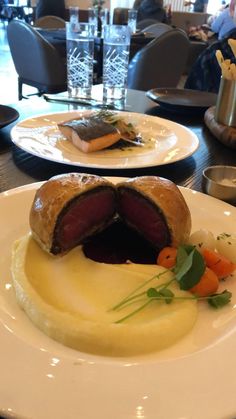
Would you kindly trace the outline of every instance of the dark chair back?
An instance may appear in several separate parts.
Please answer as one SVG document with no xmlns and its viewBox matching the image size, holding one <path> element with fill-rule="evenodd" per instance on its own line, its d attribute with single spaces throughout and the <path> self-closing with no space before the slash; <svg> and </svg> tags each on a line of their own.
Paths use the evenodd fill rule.
<svg viewBox="0 0 236 419">
<path fill-rule="evenodd" d="M 157 37 L 171 30 L 173 30 L 173 27 L 164 23 L 158 22 L 153 24 L 152 24 L 144 28 L 141 32 L 147 32 L 152 34 L 156 37 Z"/>
<path fill-rule="evenodd" d="M 65 20 L 57 16 L 49 15 L 48 16 L 44 16 L 39 18 L 35 20 L 34 26 L 36 27 L 45 28 L 56 28 L 54 29 L 61 28 L 65 28 Z"/>
<path fill-rule="evenodd" d="M 174 29 L 164 33 L 152 41 L 135 54 L 129 65 L 128 78 L 128 88 L 147 91 L 153 88 L 164 87 L 176 87 L 183 73 L 188 55 L 189 47 L 189 41 L 185 31 Z"/>
<path fill-rule="evenodd" d="M 7 33 L 10 50 L 18 77 L 19 83 L 19 100 L 22 99 L 22 84 L 26 84 L 34 87 L 38 89 L 40 94 L 45 93 L 54 93 L 66 90 L 66 64 L 61 57 L 55 47 L 39 34 L 36 29 L 24 22 L 19 20 L 11 21 L 7 28 Z"/>
<path fill-rule="evenodd" d="M 158 22 L 154 19 L 153 19 L 147 18 L 149 19 L 144 19 L 139 21 L 138 23 L 137 21 L 137 29 L 142 30 L 144 30 L 149 26 L 153 24 L 155 24 Z"/>
</svg>

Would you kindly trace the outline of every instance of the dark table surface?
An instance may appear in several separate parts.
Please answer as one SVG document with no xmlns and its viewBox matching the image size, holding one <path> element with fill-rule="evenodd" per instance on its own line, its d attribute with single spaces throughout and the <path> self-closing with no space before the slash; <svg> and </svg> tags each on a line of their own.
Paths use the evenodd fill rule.
<svg viewBox="0 0 236 419">
<path fill-rule="evenodd" d="M 94 173 L 105 176 L 124 176 L 131 177 L 143 175 L 155 175 L 168 178 L 178 184 L 198 191 L 202 191 L 201 184 L 203 169 L 211 165 L 235 165 L 236 161 L 236 155 L 235 150 L 228 148 L 222 144 L 212 135 L 204 124 L 203 119 L 203 114 L 178 114 L 164 111 L 156 104 L 145 96 L 145 93 L 133 90 L 128 90 L 126 110 L 143 113 L 169 119 L 184 125 L 189 128 L 198 136 L 200 143 L 198 150 L 191 156 L 181 161 L 170 164 L 145 168 L 120 170 L 102 169 L 92 169 L 52 162 L 32 155 L 22 150 L 13 144 L 11 140 L 11 130 L 14 125 L 21 120 L 36 115 L 59 112 L 74 109 L 86 109 L 80 105 L 71 105 L 60 103 L 47 102 L 42 98 L 33 98 L 16 103 L 11 105 L 19 112 L 20 116 L 17 121 L 1 129 L 0 130 L 0 192 L 29 183 L 46 180 L 55 175 L 75 171 L 75 172 Z"/>
</svg>

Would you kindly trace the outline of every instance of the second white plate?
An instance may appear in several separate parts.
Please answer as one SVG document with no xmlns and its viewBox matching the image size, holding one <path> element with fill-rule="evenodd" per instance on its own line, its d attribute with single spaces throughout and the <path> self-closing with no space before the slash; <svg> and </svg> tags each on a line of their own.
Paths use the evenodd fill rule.
<svg viewBox="0 0 236 419">
<path fill-rule="evenodd" d="M 59 113 L 37 116 L 20 122 L 12 129 L 11 133 L 12 141 L 20 148 L 36 156 L 56 162 L 73 165 L 93 168 L 124 169 L 158 166 L 175 162 L 191 156 L 197 149 L 199 145 L 199 141 L 196 135 L 189 129 L 179 124 L 158 117 L 135 113 L 120 112 L 127 122 L 131 122 L 135 128 L 142 136 L 146 144 L 144 147 L 133 147 L 122 149 L 109 149 L 87 154 L 80 151 L 69 141 L 65 139 L 58 129 L 57 124 L 63 121 L 84 116 L 89 111 L 70 111 L 72 112 Z"/>
<path fill-rule="evenodd" d="M 166 350 L 140 357 L 112 358 L 86 354 L 66 347 L 51 339 L 35 327 L 17 304 L 12 286 L 10 269 L 11 261 L 11 250 L 13 242 L 29 231 L 28 214 L 38 184 L 33 184 L 0 194 L 0 222 L 1 230 L 0 243 L 1 247 L 0 260 L 0 367 L 1 374 L 0 385 L 0 414 L 10 418 L 25 419 L 159 419 L 236 419 L 235 389 L 236 385 L 236 359 L 235 355 L 236 341 L 236 275 L 221 285 L 233 292 L 232 303 L 217 312 L 200 303 L 198 320 L 192 331 L 180 341 Z M 236 234 L 236 208 L 206 195 L 181 188 L 191 212 L 194 231 L 200 228 L 207 228 L 216 235 L 222 231 Z"/>
</svg>

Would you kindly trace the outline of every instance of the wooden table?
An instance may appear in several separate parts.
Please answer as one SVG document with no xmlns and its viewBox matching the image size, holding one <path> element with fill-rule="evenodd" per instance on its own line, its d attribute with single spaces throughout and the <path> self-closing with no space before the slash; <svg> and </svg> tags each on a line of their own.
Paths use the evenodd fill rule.
<svg viewBox="0 0 236 419">
<path fill-rule="evenodd" d="M 2 192 L 15 187 L 34 182 L 46 180 L 57 174 L 71 172 L 73 171 L 78 172 L 95 173 L 100 175 L 115 176 L 126 176 L 130 177 L 142 175 L 156 175 L 165 177 L 170 179 L 179 185 L 201 191 L 201 182 L 203 169 L 211 165 L 235 165 L 236 161 L 236 155 L 235 151 L 223 145 L 215 139 L 204 125 L 202 114 L 198 115 L 179 115 L 164 111 L 157 105 L 146 97 L 144 92 L 132 90 L 128 90 L 126 110 L 154 115 L 172 120 L 184 125 L 191 129 L 198 137 L 200 141 L 200 145 L 197 151 L 190 157 L 178 162 L 157 167 L 121 170 L 96 169 L 92 169 L 67 165 L 48 161 L 34 156 L 20 149 L 11 142 L 10 132 L 15 123 L 12 124 L 0 130 L 0 191 Z M 42 98 L 36 98 L 34 99 L 25 100 L 11 105 L 20 112 L 20 117 L 18 121 L 35 115 L 59 112 L 74 109 L 81 108 L 81 106 L 47 102 Z"/>
</svg>

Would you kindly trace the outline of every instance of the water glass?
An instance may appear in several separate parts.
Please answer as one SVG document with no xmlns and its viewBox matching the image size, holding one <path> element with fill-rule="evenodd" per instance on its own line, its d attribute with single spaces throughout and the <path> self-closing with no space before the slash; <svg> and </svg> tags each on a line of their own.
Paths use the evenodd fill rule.
<svg viewBox="0 0 236 419">
<path fill-rule="evenodd" d="M 93 71 L 94 49 L 94 44 L 93 29 L 89 23 L 80 23 L 76 30 L 67 22 L 66 27 L 67 62 L 67 77 L 68 93 L 69 97 L 78 98 L 87 98 L 91 97 L 91 93 L 93 81 Z"/>
<path fill-rule="evenodd" d="M 136 33 L 137 17 L 137 10 L 133 9 L 129 9 L 128 12 L 128 23 L 127 23 L 131 31 L 131 34 Z"/>
<path fill-rule="evenodd" d="M 103 57 L 103 96 L 105 101 L 110 101 L 124 99 L 126 95 L 127 80 L 128 74 L 129 55 L 130 45 L 130 28 L 126 25 L 106 25 L 104 28 Z"/>
<path fill-rule="evenodd" d="M 88 11 L 88 22 L 92 25 L 94 26 L 94 35 L 97 36 L 98 26 L 98 9 L 96 8 L 89 8 Z"/>
<path fill-rule="evenodd" d="M 72 32 L 74 29 L 75 31 L 78 30 L 79 20 L 79 7 L 69 7 L 69 20 L 71 27 Z"/>
<path fill-rule="evenodd" d="M 108 9 L 106 8 L 102 9 L 101 9 L 100 13 L 101 27 L 101 36 L 103 39 L 104 35 L 104 28 L 108 23 Z"/>
</svg>

